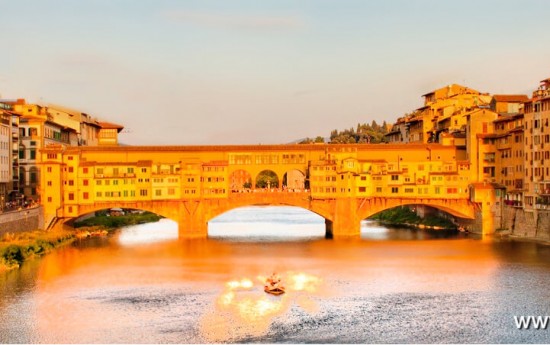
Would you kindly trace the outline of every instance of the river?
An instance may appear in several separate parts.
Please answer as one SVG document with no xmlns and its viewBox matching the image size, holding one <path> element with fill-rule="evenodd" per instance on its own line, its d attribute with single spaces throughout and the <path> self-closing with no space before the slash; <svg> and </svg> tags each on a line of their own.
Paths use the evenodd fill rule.
<svg viewBox="0 0 550 345">
<path fill-rule="evenodd" d="M 549 343 L 549 330 L 518 330 L 513 322 L 516 315 L 548 315 L 550 311 L 550 246 L 527 242 L 492 241 L 446 232 L 388 228 L 369 221 L 363 222 L 361 239 L 351 240 L 325 240 L 323 219 L 309 212 L 289 207 L 242 208 L 217 218 L 209 224 L 209 240 L 181 241 L 177 240 L 177 224 L 168 220 L 125 228 L 108 237 L 83 240 L 25 264 L 18 270 L 0 274 L 0 343 L 351 343 Z M 281 275 L 288 291 L 280 296 L 267 295 L 262 288 L 263 279 L 274 271 Z"/>
</svg>

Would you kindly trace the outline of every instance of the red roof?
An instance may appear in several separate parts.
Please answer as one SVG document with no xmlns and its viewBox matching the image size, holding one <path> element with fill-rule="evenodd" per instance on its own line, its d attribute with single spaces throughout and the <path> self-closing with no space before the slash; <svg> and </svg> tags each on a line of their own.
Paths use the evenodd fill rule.
<svg viewBox="0 0 550 345">
<path fill-rule="evenodd" d="M 103 122 L 99 121 L 98 123 L 101 128 L 104 129 L 117 129 L 117 132 L 120 132 L 124 127 L 120 125 L 108 122 Z"/>
<path fill-rule="evenodd" d="M 527 102 L 529 99 L 527 95 L 494 95 L 493 98 L 498 102 L 515 102 L 520 103 Z"/>
</svg>

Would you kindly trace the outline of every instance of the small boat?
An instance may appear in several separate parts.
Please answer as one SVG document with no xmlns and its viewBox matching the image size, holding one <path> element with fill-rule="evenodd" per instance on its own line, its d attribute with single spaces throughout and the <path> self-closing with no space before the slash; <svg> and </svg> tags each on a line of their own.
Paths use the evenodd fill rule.
<svg viewBox="0 0 550 345">
<path fill-rule="evenodd" d="M 281 279 L 278 275 L 274 273 L 271 277 L 267 278 L 266 282 L 264 286 L 264 291 L 271 294 L 275 295 L 279 295 L 285 293 L 285 287 L 281 284 Z"/>
</svg>

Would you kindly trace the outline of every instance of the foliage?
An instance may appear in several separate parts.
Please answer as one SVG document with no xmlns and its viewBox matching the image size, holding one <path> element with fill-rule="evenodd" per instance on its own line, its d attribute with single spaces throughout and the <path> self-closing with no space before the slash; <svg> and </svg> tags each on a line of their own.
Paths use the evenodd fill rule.
<svg viewBox="0 0 550 345">
<path fill-rule="evenodd" d="M 106 228 L 118 228 L 124 226 L 138 224 L 143 223 L 156 222 L 161 219 L 161 216 L 155 214 L 150 212 L 144 212 L 141 214 L 132 214 L 121 216 L 108 216 L 106 213 L 96 212 L 96 216 L 82 220 L 73 224 L 75 228 L 84 227 L 98 226 Z"/>
<path fill-rule="evenodd" d="M 306 138 L 300 141 L 299 144 L 305 144 L 320 143 L 324 143 L 325 141 L 325 140 L 322 136 L 318 136 L 314 139 L 310 138 Z"/>
<path fill-rule="evenodd" d="M 258 176 L 256 182 L 256 188 L 267 188 L 268 186 L 271 188 L 277 188 L 279 185 L 278 177 L 277 176 L 273 171 L 267 170 L 263 170 Z"/>
<path fill-rule="evenodd" d="M 419 224 L 422 219 L 414 212 L 410 208 L 406 207 L 398 207 L 383 211 L 371 217 L 371 219 L 379 220 L 387 222 L 394 224 Z"/>
<path fill-rule="evenodd" d="M 352 128 L 341 131 L 335 130 L 331 131 L 330 138 L 330 143 L 381 143 L 386 142 L 385 134 L 388 132 L 387 125 L 385 121 L 380 126 L 374 119 L 371 124 L 358 124 L 356 129 Z"/>
<path fill-rule="evenodd" d="M 71 241 L 75 238 L 74 233 L 60 231 L 62 232 L 46 233 L 37 231 L 35 232 L 25 232 L 17 234 L 10 234 L 10 236 L 4 236 L 3 240 L 16 243 L 4 245 L 0 245 L 0 270 L 5 269 L 17 268 L 26 260 L 31 258 L 49 253 L 55 248 Z"/>
<path fill-rule="evenodd" d="M 371 219 L 379 220 L 386 223 L 403 225 L 401 224 L 433 226 L 440 227 L 447 229 L 453 229 L 457 227 L 451 220 L 434 214 L 430 214 L 423 218 L 420 217 L 408 207 L 398 207 L 383 211 L 371 217 Z"/>
</svg>

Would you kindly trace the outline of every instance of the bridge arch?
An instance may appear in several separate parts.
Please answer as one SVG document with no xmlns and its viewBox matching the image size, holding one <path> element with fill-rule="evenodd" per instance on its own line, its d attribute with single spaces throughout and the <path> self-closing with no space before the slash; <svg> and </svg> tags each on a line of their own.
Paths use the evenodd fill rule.
<svg viewBox="0 0 550 345">
<path fill-rule="evenodd" d="M 230 190 L 234 192 L 236 191 L 240 191 L 252 188 L 253 181 L 251 173 L 243 169 L 239 169 L 232 172 L 229 177 Z"/>
<path fill-rule="evenodd" d="M 262 205 L 260 206 L 243 206 L 226 211 L 211 219 L 208 223 L 207 236 L 218 238 L 222 237 L 227 238 L 247 236 L 254 238 L 280 238 L 280 236 L 294 238 L 317 238 L 326 236 L 326 228 L 325 218 L 316 213 L 301 207 L 286 205 Z"/>
<path fill-rule="evenodd" d="M 375 203 L 369 207 L 364 209 L 360 209 L 358 213 L 361 220 L 366 219 L 380 212 L 401 206 L 415 206 L 413 205 L 425 206 L 437 209 L 458 218 L 471 220 L 475 218 L 476 205 L 468 201 L 447 199 L 443 200 L 432 200 L 428 201 L 418 200 L 388 199 L 383 200 L 383 202 Z"/>
<path fill-rule="evenodd" d="M 256 176 L 255 183 L 255 187 L 258 188 L 278 188 L 280 185 L 280 179 L 276 172 L 272 170 L 266 169 L 267 170 L 263 170 Z"/>
<path fill-rule="evenodd" d="M 292 190 L 305 190 L 306 175 L 304 172 L 298 169 L 292 169 L 285 172 L 282 179 L 282 186 Z"/>
<path fill-rule="evenodd" d="M 115 202 L 96 203 L 88 205 L 84 204 L 79 206 L 77 211 L 73 217 L 66 220 L 69 222 L 88 214 L 100 211 L 115 208 L 141 210 L 151 212 L 168 219 L 178 222 L 179 216 L 179 202 L 162 201 L 142 202 Z"/>
</svg>

